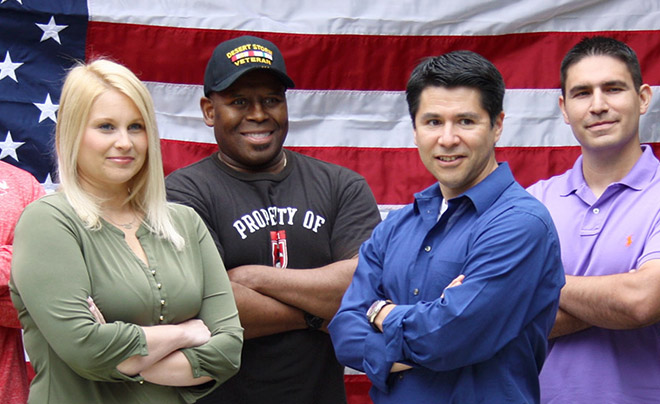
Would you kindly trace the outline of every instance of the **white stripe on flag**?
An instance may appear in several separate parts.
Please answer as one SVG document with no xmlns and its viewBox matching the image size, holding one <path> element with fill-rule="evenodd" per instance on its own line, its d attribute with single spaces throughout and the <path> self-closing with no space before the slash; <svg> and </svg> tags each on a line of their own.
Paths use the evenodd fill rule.
<svg viewBox="0 0 660 404">
<path fill-rule="evenodd" d="M 320 2 L 300 0 L 276 1 L 249 0 L 231 1 L 202 0 L 191 2 L 175 0 L 136 0 L 126 1 L 88 0 L 90 20 L 97 21 L 194 28 L 318 34 L 423 35 L 494 35 L 510 33 L 627 30 L 656 30 L 658 26 L 658 11 L 660 4 L 656 1 L 622 0 L 611 1 L 573 0 L 540 1 L 536 0 L 512 0 L 504 1 L 464 0 L 459 2 L 430 0 L 401 1 L 387 0 L 378 2 L 342 0 Z"/>
<path fill-rule="evenodd" d="M 290 128 L 286 146 L 334 147 L 353 147 L 414 148 L 412 129 L 404 92 L 301 90 L 288 90 L 287 97 L 289 110 Z M 569 127 L 564 122 L 558 106 L 559 89 L 512 89 L 506 91 L 504 109 L 506 114 L 503 135 L 498 143 L 498 147 L 573 146 L 578 145 Z M 147 85 L 155 101 L 161 138 L 165 139 L 211 143 L 215 143 L 212 130 L 203 123 L 199 103 L 203 91 L 201 86 L 148 82 Z M 660 142 L 660 97 L 654 97 L 648 114 L 641 118 L 641 138 L 643 142 Z M 654 92 L 660 94 L 660 87 L 654 86 Z"/>
</svg>

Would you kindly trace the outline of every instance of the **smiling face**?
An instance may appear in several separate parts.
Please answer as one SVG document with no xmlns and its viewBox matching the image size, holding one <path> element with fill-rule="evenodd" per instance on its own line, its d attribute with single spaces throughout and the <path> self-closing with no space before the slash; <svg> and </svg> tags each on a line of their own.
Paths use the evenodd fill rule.
<svg viewBox="0 0 660 404">
<path fill-rule="evenodd" d="M 148 145 L 148 140 L 143 119 L 138 109 L 130 98 L 116 90 L 108 90 L 97 97 L 91 107 L 87 123 L 84 129 L 77 156 L 77 169 L 82 188 L 94 195 L 102 197 L 118 193 L 125 194 L 133 178 L 142 168 L 146 160 Z"/>
<path fill-rule="evenodd" d="M 576 138 L 586 154 L 592 151 L 609 151 L 615 154 L 628 149 L 639 148 L 638 128 L 640 115 L 644 114 L 648 108 L 651 96 L 651 91 L 649 85 L 642 85 L 638 92 L 633 83 L 632 77 L 624 62 L 610 56 L 599 55 L 585 57 L 567 69 L 566 78 L 566 94 L 560 98 L 559 103 L 566 123 L 570 125 Z"/>
<path fill-rule="evenodd" d="M 266 69 L 256 69 L 243 75 L 228 88 L 220 92 L 210 94 L 209 98 L 202 98 L 201 105 L 206 125 L 213 127 L 221 159 L 235 170 L 247 172 L 274 171 L 281 169 L 282 147 L 288 131 L 288 114 L 284 85 Z"/>
<path fill-rule="evenodd" d="M 477 89 L 466 87 L 447 88 L 434 86 L 425 88 L 421 93 L 419 107 L 415 119 L 415 141 L 422 161 L 428 170 L 438 181 L 445 200 L 454 198 L 479 183 L 497 168 L 494 152 L 494 147 L 501 134 L 504 112 L 500 113 L 492 126 L 488 114 L 481 104 L 481 95 Z"/>
</svg>

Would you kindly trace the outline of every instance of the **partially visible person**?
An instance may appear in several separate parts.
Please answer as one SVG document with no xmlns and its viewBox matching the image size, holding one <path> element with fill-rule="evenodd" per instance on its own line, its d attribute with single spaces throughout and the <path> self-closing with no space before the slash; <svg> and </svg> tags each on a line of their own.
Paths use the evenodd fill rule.
<svg viewBox="0 0 660 404">
<path fill-rule="evenodd" d="M 478 54 L 468 51 L 457 51 L 424 60 L 411 73 L 406 92 L 417 147 L 422 161 L 438 182 L 415 195 L 414 203 L 390 214 L 374 231 L 370 239 L 362 245 L 355 275 L 329 328 L 340 363 L 364 371 L 373 383 L 370 393 L 374 403 L 537 403 L 539 399 L 538 376 L 547 353 L 547 337 L 556 313 L 560 290 L 564 282 L 557 234 L 548 211 L 516 182 L 507 164 L 496 162 L 494 150 L 503 129 L 503 99 L 505 88 L 501 75 L 493 64 Z"/>
<path fill-rule="evenodd" d="M 543 403 L 600 403 L 633 404 L 656 403 L 660 400 L 660 253 L 660 163 L 649 146 L 640 144 L 639 119 L 648 109 L 652 95 L 651 87 L 643 82 L 639 62 L 635 53 L 627 44 L 611 38 L 597 36 L 583 39 L 565 55 L 560 68 L 562 93 L 558 102 L 566 122 L 581 146 L 582 154 L 566 173 L 532 185 L 528 190 L 548 207 L 558 230 L 561 243 L 562 259 L 567 276 L 560 300 L 560 307 L 552 332 L 549 356 L 540 377 Z"/>
<path fill-rule="evenodd" d="M 0 332 L 0 402 L 5 403 L 19 404 L 27 402 L 29 382 L 22 340 L 21 328 L 16 311 L 11 301 L 8 284 L 9 283 L 14 234 L 14 228 L 24 208 L 29 204 L 45 194 L 44 189 L 31 174 L 10 164 L 0 161 Z"/>
<path fill-rule="evenodd" d="M 334 404 L 346 402 L 344 383 L 344 369 L 337 361 L 326 326 L 336 311 L 356 266 L 358 248 L 381 219 L 375 200 L 364 178 L 353 171 L 282 148 L 289 126 L 286 93 L 294 84 L 287 74 L 282 54 L 274 44 L 259 37 L 243 36 L 219 43 L 207 65 L 201 108 L 206 125 L 213 128 L 219 152 L 169 175 L 166 180 L 169 200 L 192 206 L 206 222 L 228 270 L 246 339 L 239 374 L 205 399 L 203 403 L 259 403 Z"/>
<path fill-rule="evenodd" d="M 158 133 L 152 100 L 145 86 L 126 68 L 110 61 L 98 60 L 85 65 L 78 65 L 69 72 L 62 91 L 55 139 L 61 187 L 57 193 L 42 198 L 26 208 L 16 227 L 10 289 L 24 331 L 25 345 L 36 373 L 30 388 L 29 404 L 66 403 L 124 404 L 131 403 L 192 403 L 234 375 L 239 368 L 242 331 L 228 278 L 208 230 L 197 214 L 190 208 L 166 202 Z"/>
</svg>

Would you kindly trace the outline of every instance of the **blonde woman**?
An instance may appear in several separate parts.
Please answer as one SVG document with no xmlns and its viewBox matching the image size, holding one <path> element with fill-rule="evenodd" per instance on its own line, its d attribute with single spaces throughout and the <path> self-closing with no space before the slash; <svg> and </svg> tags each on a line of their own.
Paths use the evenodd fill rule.
<svg viewBox="0 0 660 404">
<path fill-rule="evenodd" d="M 11 283 L 12 298 L 25 331 L 25 346 L 37 374 L 30 388 L 29 403 L 192 403 L 232 376 L 238 370 L 243 336 L 231 288 L 222 262 L 203 222 L 192 209 L 166 202 L 159 143 L 152 100 L 145 86 L 127 68 L 109 61 L 99 60 L 85 65 L 78 65 L 69 72 L 62 91 L 56 133 L 56 147 L 61 185 L 59 191 L 27 207 L 16 228 Z"/>
</svg>

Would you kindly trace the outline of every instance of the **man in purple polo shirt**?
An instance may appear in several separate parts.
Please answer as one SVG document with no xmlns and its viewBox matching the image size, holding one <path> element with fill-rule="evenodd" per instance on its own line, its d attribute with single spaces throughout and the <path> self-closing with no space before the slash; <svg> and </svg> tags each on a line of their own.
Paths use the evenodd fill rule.
<svg viewBox="0 0 660 404">
<path fill-rule="evenodd" d="M 639 119 L 647 111 L 652 95 L 651 88 L 643 82 L 636 54 L 624 43 L 605 37 L 584 38 L 568 52 L 561 65 L 562 94 L 558 101 L 566 123 L 570 125 L 582 151 L 573 168 L 561 175 L 533 185 L 527 190 L 548 206 L 559 233 L 563 264 L 567 275 L 555 324 L 550 336 L 550 351 L 540 376 L 542 403 L 609 403 L 624 404 L 657 403 L 660 398 L 660 253 L 660 164 L 649 146 L 641 146 L 639 138 Z"/>
</svg>

